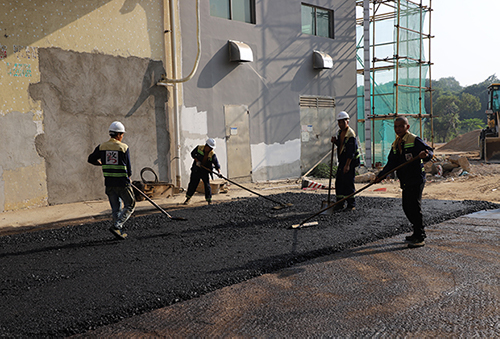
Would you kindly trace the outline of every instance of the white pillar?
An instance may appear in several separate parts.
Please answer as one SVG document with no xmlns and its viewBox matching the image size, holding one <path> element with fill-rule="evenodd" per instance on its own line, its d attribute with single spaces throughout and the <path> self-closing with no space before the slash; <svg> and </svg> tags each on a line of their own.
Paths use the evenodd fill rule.
<svg viewBox="0 0 500 339">
<path fill-rule="evenodd" d="M 364 31 L 364 106 L 365 128 L 365 167 L 372 167 L 372 141 L 371 120 L 368 119 L 371 111 L 371 96 L 370 73 L 370 4 L 370 0 L 364 0 L 363 7 L 364 5 L 364 19 L 363 23 Z"/>
</svg>

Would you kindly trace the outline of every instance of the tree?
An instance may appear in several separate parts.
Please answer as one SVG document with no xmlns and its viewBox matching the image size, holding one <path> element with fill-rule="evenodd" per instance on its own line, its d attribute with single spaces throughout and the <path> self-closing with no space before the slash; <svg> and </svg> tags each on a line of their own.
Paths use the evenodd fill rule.
<svg viewBox="0 0 500 339">
<path fill-rule="evenodd" d="M 460 100 L 458 104 L 459 112 L 459 118 L 462 120 L 469 119 L 471 115 L 475 112 L 479 111 L 481 108 L 481 103 L 478 97 L 475 96 L 469 93 L 462 93 L 460 96 Z"/>
<path fill-rule="evenodd" d="M 458 97 L 454 95 L 446 95 L 438 98 L 434 106 L 434 113 L 436 117 L 434 120 L 434 131 L 437 142 L 445 142 L 449 141 L 458 135 L 459 113 L 459 109 L 458 105 L 456 104 L 460 102 Z"/>
<path fill-rule="evenodd" d="M 464 134 L 475 130 L 482 129 L 486 127 L 484 122 L 480 119 L 476 118 L 472 119 L 468 119 L 462 120 L 459 123 L 459 134 Z"/>
<path fill-rule="evenodd" d="M 480 83 L 465 87 L 463 91 L 464 93 L 468 93 L 477 97 L 480 101 L 481 107 L 475 111 L 468 114 L 467 118 L 476 118 L 480 119 L 486 123 L 487 121 L 487 117 L 485 113 L 487 106 L 488 99 L 487 92 L 487 88 L 490 84 L 495 83 L 499 83 L 500 79 L 494 74 L 489 76 L 486 80 Z"/>
<path fill-rule="evenodd" d="M 433 81 L 433 87 L 439 88 L 451 94 L 456 94 L 460 93 L 463 89 L 463 88 L 457 80 L 453 77 L 447 77 L 445 78 L 441 78 L 437 81 Z"/>
</svg>

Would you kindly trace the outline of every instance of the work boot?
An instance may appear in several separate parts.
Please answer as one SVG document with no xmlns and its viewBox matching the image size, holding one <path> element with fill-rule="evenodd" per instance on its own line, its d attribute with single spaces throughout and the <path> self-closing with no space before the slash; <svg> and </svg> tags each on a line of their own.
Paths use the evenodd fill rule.
<svg viewBox="0 0 500 339">
<path fill-rule="evenodd" d="M 127 234 L 122 231 L 122 230 L 112 227 L 109 229 L 111 233 L 113 233 L 117 239 L 124 240 L 127 236 Z"/>
<path fill-rule="evenodd" d="M 190 203 L 190 199 L 192 198 L 188 197 L 190 198 L 186 198 L 186 199 L 183 203 L 183 205 L 188 205 Z"/>
<path fill-rule="evenodd" d="M 348 206 L 343 210 L 346 211 L 355 211 L 356 207 L 355 209 L 355 206 Z"/>
<path fill-rule="evenodd" d="M 408 244 L 408 248 L 414 248 L 423 247 L 425 244 L 425 240 L 422 238 L 415 238 L 414 240 L 409 242 Z"/>
<path fill-rule="evenodd" d="M 405 237 L 405 242 L 415 242 L 413 241 L 417 240 L 418 236 L 414 233 L 412 235 L 408 236 Z"/>
<path fill-rule="evenodd" d="M 343 210 L 344 208 L 345 207 L 341 204 L 337 204 L 339 205 L 334 205 L 336 206 L 332 207 L 332 211 L 334 212 L 338 212 Z"/>
<path fill-rule="evenodd" d="M 212 204 L 212 200 L 210 199 L 208 199 L 206 200 L 208 205 L 211 205 Z"/>
</svg>

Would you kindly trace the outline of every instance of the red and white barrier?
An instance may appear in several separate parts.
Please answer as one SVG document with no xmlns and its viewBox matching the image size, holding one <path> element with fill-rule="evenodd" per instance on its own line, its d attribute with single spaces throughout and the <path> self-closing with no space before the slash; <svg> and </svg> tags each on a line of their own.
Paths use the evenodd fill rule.
<svg viewBox="0 0 500 339">
<path fill-rule="evenodd" d="M 326 189 L 326 186 L 322 184 L 311 180 L 303 179 L 302 182 L 302 189 L 307 190 Z"/>
</svg>

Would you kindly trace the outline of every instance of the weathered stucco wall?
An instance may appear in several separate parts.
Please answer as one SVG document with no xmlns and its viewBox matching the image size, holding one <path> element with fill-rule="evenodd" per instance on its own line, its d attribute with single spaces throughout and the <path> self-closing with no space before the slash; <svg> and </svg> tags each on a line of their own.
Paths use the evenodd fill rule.
<svg viewBox="0 0 500 339">
<path fill-rule="evenodd" d="M 168 152 L 170 140 L 166 128 L 165 103 L 167 99 L 167 89 L 153 85 L 160 79 L 163 72 L 162 63 L 135 57 L 124 58 L 98 54 L 78 53 L 55 48 L 39 49 L 41 81 L 30 86 L 30 93 L 35 100 L 41 100 L 44 117 L 44 135 L 38 142 L 37 146 L 46 163 L 48 195 L 49 203 L 54 204 L 94 199 L 104 197 L 103 178 L 100 168 L 87 164 L 87 157 L 98 144 L 109 139 L 107 130 L 111 121 L 118 120 L 124 123 L 127 132 L 123 141 L 129 145 L 134 173 L 133 178 L 139 180 L 139 170 L 144 167 L 156 168 L 162 181 L 168 177 L 167 168 L 170 156 Z"/>
<path fill-rule="evenodd" d="M 163 70 L 160 60 L 164 58 L 162 0 L 141 1 L 131 0 L 84 0 L 62 1 L 33 0 L 28 2 L 9 1 L 0 3 L 0 146 L 0 212 L 14 209 L 103 197 L 102 176 L 99 169 L 86 164 L 87 153 L 97 144 L 107 139 L 107 128 L 112 120 L 122 119 L 129 132 L 124 140 L 131 146 L 136 173 L 143 166 L 149 166 L 159 170 L 161 178 L 166 181 L 169 136 L 166 131 L 165 101 L 166 89 L 151 88 L 154 79 L 159 79 Z"/>
<path fill-rule="evenodd" d="M 252 179 L 256 181 L 297 177 L 306 169 L 301 169 L 301 132 L 299 98 L 303 96 L 318 96 L 335 98 L 335 112 L 344 110 L 356 117 L 355 0 L 268 0 L 256 2 L 256 25 L 210 16 L 209 1 L 201 2 L 203 15 L 201 28 L 202 54 L 198 71 L 193 80 L 184 85 L 184 106 L 206 114 L 207 134 L 219 140 L 218 148 L 224 149 L 225 137 L 224 105 L 247 105 L 250 113 L 250 139 L 252 166 Z M 301 32 L 301 2 L 334 10 L 335 38 L 331 39 L 308 35 Z M 183 74 L 189 73 L 196 57 L 196 29 L 194 1 L 181 1 L 183 49 Z M 245 42 L 253 51 L 254 61 L 249 63 L 235 63 L 229 61 L 228 40 Z M 325 52 L 333 58 L 333 69 L 317 70 L 313 68 L 312 55 L 314 50 Z M 193 133 L 198 127 L 193 123 L 182 125 L 183 135 L 182 144 L 195 143 Z M 332 147 L 327 145 L 317 161 Z M 224 166 L 227 159 L 220 157 Z M 190 156 L 183 150 L 183 156 Z"/>
<path fill-rule="evenodd" d="M 37 155 L 35 143 L 35 138 L 37 134 L 37 126 L 34 120 L 33 113 L 29 112 L 24 114 L 20 112 L 15 111 L 6 116 L 0 115 L 0 159 L 2 159 L 0 170 L 1 179 L 0 191 L 4 194 L 0 194 L 0 206 L 6 210 L 13 210 L 30 206 L 36 206 L 45 205 L 47 198 L 47 192 L 45 172 L 45 164 L 43 159 Z"/>
</svg>

